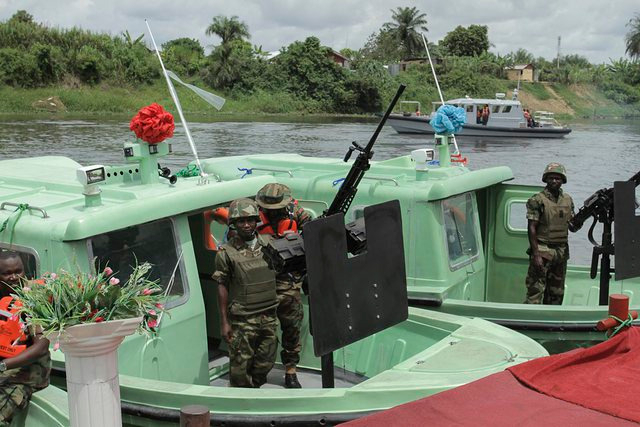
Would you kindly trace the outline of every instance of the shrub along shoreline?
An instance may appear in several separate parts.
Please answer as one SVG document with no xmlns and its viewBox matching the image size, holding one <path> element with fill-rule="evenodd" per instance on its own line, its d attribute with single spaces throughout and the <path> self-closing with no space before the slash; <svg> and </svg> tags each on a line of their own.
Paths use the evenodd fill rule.
<svg viewBox="0 0 640 427">
<path fill-rule="evenodd" d="M 39 88 L 15 88 L 0 85 L 0 115 L 20 115 L 25 117 L 54 115 L 58 118 L 76 118 L 102 116 L 131 116 L 144 106 L 156 101 L 174 114 L 175 109 L 163 79 L 158 79 L 152 83 L 135 88 L 111 87 L 106 85 L 69 88 L 54 86 Z M 546 85 L 536 83 L 532 84 L 521 84 L 520 99 L 523 104 L 533 110 L 545 110 L 554 112 L 558 118 L 563 120 L 617 118 L 631 118 L 640 116 L 639 107 L 620 105 L 609 99 L 596 87 L 587 85 Z M 240 97 L 228 97 L 222 110 L 218 111 L 188 90 L 177 88 L 184 112 L 200 120 L 252 120 L 280 116 L 319 117 L 372 117 L 372 114 L 341 114 L 317 111 L 287 92 L 269 93 L 261 91 Z M 423 90 L 409 87 L 406 99 L 422 99 L 423 113 L 431 110 L 430 102 Z M 63 109 L 35 107 L 35 102 L 56 96 L 64 105 Z M 500 81 L 505 91 L 514 82 Z"/>
</svg>

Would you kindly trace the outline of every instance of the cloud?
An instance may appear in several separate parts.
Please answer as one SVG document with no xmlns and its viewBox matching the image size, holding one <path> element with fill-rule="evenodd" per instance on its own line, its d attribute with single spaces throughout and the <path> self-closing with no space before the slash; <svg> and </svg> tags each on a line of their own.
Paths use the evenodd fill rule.
<svg viewBox="0 0 640 427">
<path fill-rule="evenodd" d="M 26 9 L 39 22 L 58 27 L 80 27 L 94 31 L 103 31 L 115 35 L 127 31 L 135 36 L 146 33 L 145 18 L 149 20 L 158 43 L 181 37 L 196 38 L 206 47 L 219 43 L 218 37 L 205 35 L 206 29 L 215 15 L 237 16 L 249 26 L 252 44 L 261 45 L 264 50 L 277 50 L 284 46 L 312 35 L 319 37 L 322 43 L 338 50 L 344 47 L 355 49 L 362 47 L 370 35 L 391 19 L 391 9 L 407 6 L 407 2 L 380 0 L 359 1 L 351 0 L 325 0 L 321 2 L 309 2 L 301 0 L 249 0 L 238 2 L 215 0 L 156 0 L 153 4 L 120 0 L 105 1 L 87 0 L 0 0 L 0 20 L 6 20 L 19 9 Z M 612 3 L 599 0 L 565 0 L 561 2 L 506 0 L 460 0 L 445 2 L 430 0 L 423 0 L 412 3 L 418 10 L 427 14 L 429 41 L 438 41 L 458 25 L 468 26 L 472 24 L 487 25 L 493 52 L 503 54 L 523 48 L 536 55 L 551 59 L 556 56 L 557 37 L 562 36 L 561 53 L 585 55 L 591 62 L 603 62 L 624 56 L 624 37 L 628 29 L 625 25 L 634 14 L 640 12 L 640 6 L 636 0 L 622 0 Z"/>
</svg>

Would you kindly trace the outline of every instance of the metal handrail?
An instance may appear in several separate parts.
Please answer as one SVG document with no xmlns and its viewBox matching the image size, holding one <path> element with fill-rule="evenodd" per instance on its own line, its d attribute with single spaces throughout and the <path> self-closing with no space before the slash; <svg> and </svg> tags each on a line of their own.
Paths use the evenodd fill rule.
<svg viewBox="0 0 640 427">
<path fill-rule="evenodd" d="M 288 173 L 291 178 L 293 178 L 293 175 L 291 171 L 289 170 L 280 169 L 260 168 L 251 168 L 252 171 L 256 171 L 256 170 L 260 171 L 277 172 L 284 173 Z"/>
<path fill-rule="evenodd" d="M 362 178 L 365 179 L 369 179 L 371 180 L 386 181 L 392 182 L 396 185 L 394 186 L 399 186 L 399 185 L 396 179 L 392 178 L 381 177 L 371 176 L 366 176 Z"/>
<path fill-rule="evenodd" d="M 34 210 L 39 211 L 42 215 L 42 219 L 50 218 L 46 211 L 42 208 L 35 206 L 28 205 L 28 209 L 29 211 Z M 5 206 L 9 206 L 17 208 L 21 205 L 19 203 L 7 202 L 3 202 L 0 206 L 0 210 L 5 210 Z"/>
</svg>

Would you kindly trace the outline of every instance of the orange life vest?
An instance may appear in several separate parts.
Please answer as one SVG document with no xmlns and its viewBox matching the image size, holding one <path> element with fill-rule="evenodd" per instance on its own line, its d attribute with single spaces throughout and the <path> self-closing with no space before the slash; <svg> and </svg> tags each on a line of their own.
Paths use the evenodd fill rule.
<svg viewBox="0 0 640 427">
<path fill-rule="evenodd" d="M 278 222 L 277 227 L 277 235 L 282 236 L 287 231 L 298 232 L 297 222 L 290 218 L 283 218 Z M 260 223 L 257 228 L 258 234 L 265 234 L 274 235 L 276 234 L 266 215 L 265 215 L 262 210 L 259 211 Z"/>
<path fill-rule="evenodd" d="M 27 348 L 25 343 L 27 338 L 22 329 L 21 322 L 18 313 L 21 303 L 10 296 L 0 298 L 0 357 L 7 358 L 13 357 L 19 354 Z"/>
<path fill-rule="evenodd" d="M 213 236 L 210 229 L 211 223 L 215 220 L 221 220 L 228 224 L 228 209 L 224 207 L 220 207 L 203 213 L 204 224 L 203 233 L 204 245 L 206 249 L 213 251 L 217 251 L 218 249 Z"/>
</svg>

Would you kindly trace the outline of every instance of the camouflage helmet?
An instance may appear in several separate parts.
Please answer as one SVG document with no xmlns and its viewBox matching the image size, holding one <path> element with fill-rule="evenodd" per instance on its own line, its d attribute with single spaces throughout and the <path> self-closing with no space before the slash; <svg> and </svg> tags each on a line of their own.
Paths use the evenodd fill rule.
<svg viewBox="0 0 640 427">
<path fill-rule="evenodd" d="M 283 184 L 274 183 L 270 183 L 261 188 L 257 193 L 256 197 L 256 201 L 259 206 L 265 209 L 279 209 L 284 208 L 289 205 L 292 201 L 291 191 L 289 187 Z"/>
<path fill-rule="evenodd" d="M 229 222 L 240 218 L 259 218 L 258 208 L 254 200 L 247 198 L 243 198 L 232 201 L 229 207 Z"/>
<path fill-rule="evenodd" d="M 542 181 L 546 183 L 546 176 L 550 173 L 555 173 L 561 175 L 563 184 L 567 182 L 566 171 L 565 167 L 561 164 L 556 162 L 552 162 L 547 165 L 542 176 Z"/>
</svg>

